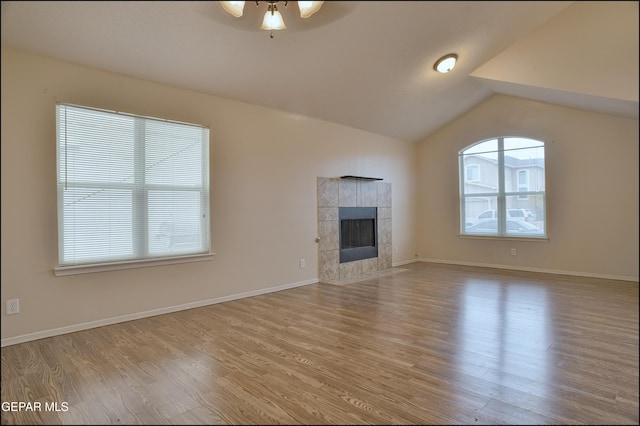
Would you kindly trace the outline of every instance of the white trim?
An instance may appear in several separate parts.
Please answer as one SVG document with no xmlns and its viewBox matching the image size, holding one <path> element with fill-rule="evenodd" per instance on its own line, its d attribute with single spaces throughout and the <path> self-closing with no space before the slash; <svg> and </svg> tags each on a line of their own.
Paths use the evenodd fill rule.
<svg viewBox="0 0 640 426">
<path fill-rule="evenodd" d="M 455 265 L 468 266 L 488 268 L 509 270 L 530 272 L 552 274 L 575 276 L 625 281 L 638 282 L 640 277 L 623 276 L 583 272 L 559 270 L 525 267 L 505 265 L 490 264 L 471 262 L 436 259 L 421 258 L 417 261 L 429 263 L 435 263 Z"/>
<path fill-rule="evenodd" d="M 90 329 L 159 315 L 185 310 L 216 304 L 249 297 L 285 290 L 306 285 L 314 284 L 319 282 L 319 278 L 313 278 L 308 280 L 262 289 L 199 301 L 142 312 L 124 315 L 78 324 L 21 335 L 0 340 L 0 347 L 8 346 L 26 342 Z"/>
<path fill-rule="evenodd" d="M 392 262 L 392 267 L 402 266 L 405 265 L 418 262 L 420 260 L 416 259 L 409 259 L 411 260 L 407 260 L 396 262 Z"/>
<path fill-rule="evenodd" d="M 207 253 L 205 254 L 192 255 L 157 259 L 147 259 L 127 261 L 99 264 L 78 265 L 66 266 L 58 266 L 53 269 L 56 276 L 61 276 L 117 270 L 138 268 L 174 264 L 213 260 L 215 253 Z"/>
</svg>

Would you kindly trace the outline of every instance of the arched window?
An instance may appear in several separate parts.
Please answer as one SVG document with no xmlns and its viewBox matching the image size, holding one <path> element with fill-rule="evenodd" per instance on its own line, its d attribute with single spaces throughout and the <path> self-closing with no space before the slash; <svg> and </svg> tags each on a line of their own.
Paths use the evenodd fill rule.
<svg viewBox="0 0 640 426">
<path fill-rule="evenodd" d="M 471 235 L 507 237 L 542 238 L 546 237 L 545 152 L 544 142 L 532 139 L 517 137 L 502 137 L 478 142 L 467 147 L 459 152 L 460 194 L 460 231 L 462 235 Z"/>
</svg>

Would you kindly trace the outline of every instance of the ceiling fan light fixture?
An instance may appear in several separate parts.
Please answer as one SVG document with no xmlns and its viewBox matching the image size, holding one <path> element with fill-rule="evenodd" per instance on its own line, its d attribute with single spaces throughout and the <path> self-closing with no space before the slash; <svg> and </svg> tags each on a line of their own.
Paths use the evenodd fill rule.
<svg viewBox="0 0 640 426">
<path fill-rule="evenodd" d="M 435 70 L 441 73 L 448 73 L 454 68 L 458 58 L 457 54 L 448 54 L 439 59 L 434 65 Z"/>
<path fill-rule="evenodd" d="M 266 30 L 281 30 L 286 29 L 282 16 L 275 5 L 270 3 L 268 11 L 265 13 L 261 28 L 261 29 Z"/>
<path fill-rule="evenodd" d="M 268 5 L 268 9 L 263 18 L 261 29 L 270 31 L 277 30 L 284 30 L 286 27 L 282 16 L 277 7 L 278 0 L 267 0 Z M 304 19 L 308 18 L 320 9 L 324 1 L 297 1 L 300 15 Z M 245 1 L 219 1 L 226 12 L 237 18 L 242 17 L 245 4 Z M 260 6 L 261 1 L 255 1 L 257 7 Z M 283 1 L 282 3 L 286 7 L 289 1 Z M 273 33 L 269 36 L 273 39 Z"/>
<path fill-rule="evenodd" d="M 219 1 L 225 10 L 232 15 L 237 18 L 242 17 L 245 1 Z"/>
<path fill-rule="evenodd" d="M 298 1 L 298 5 L 300 10 L 300 16 L 304 19 L 309 17 L 318 11 L 321 7 L 324 1 Z"/>
</svg>

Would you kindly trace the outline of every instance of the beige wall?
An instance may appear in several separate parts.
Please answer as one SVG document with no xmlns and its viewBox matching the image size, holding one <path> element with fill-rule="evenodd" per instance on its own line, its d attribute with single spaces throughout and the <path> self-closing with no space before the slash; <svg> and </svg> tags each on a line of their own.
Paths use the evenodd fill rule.
<svg viewBox="0 0 640 426">
<path fill-rule="evenodd" d="M 79 66 L 21 52 L 2 49 L 2 109 L 1 169 L 2 183 L 2 339 L 19 340 L 119 320 L 198 303 L 317 280 L 317 176 L 359 175 L 380 177 L 393 184 L 393 244 L 396 249 L 393 262 L 413 261 L 417 248 L 416 231 L 416 145 L 335 124 Z M 212 242 L 216 258 L 210 261 L 57 277 L 52 273 L 57 261 L 55 143 L 55 102 L 66 102 L 202 124 L 211 128 Z M 4 313 L 5 300 L 20 298 L 20 314 L 8 316 Z M 299 259 L 306 258 L 306 268 L 299 268 Z"/>
<path fill-rule="evenodd" d="M 621 118 L 498 95 L 455 120 L 421 143 L 418 148 L 419 168 L 419 255 L 421 259 L 466 264 L 486 265 L 528 270 L 535 270 L 638 280 L 638 220 L 639 167 L 638 160 L 638 120 Z M 522 136 L 546 141 L 547 225 L 549 242 L 532 242 L 485 240 L 458 237 L 459 225 L 457 152 L 476 141 L 499 136 Z M 511 248 L 516 248 L 517 256 L 510 256 Z"/>
</svg>

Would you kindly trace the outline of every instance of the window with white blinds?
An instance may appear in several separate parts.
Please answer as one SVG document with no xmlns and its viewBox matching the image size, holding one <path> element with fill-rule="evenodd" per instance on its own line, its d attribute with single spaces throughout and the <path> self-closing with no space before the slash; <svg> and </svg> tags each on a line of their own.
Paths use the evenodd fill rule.
<svg viewBox="0 0 640 426">
<path fill-rule="evenodd" d="M 57 104 L 57 172 L 59 259 L 60 266 L 99 264 L 136 260 L 157 259 L 208 253 L 210 248 L 209 217 L 209 129 L 202 126 L 64 104 Z"/>
</svg>

